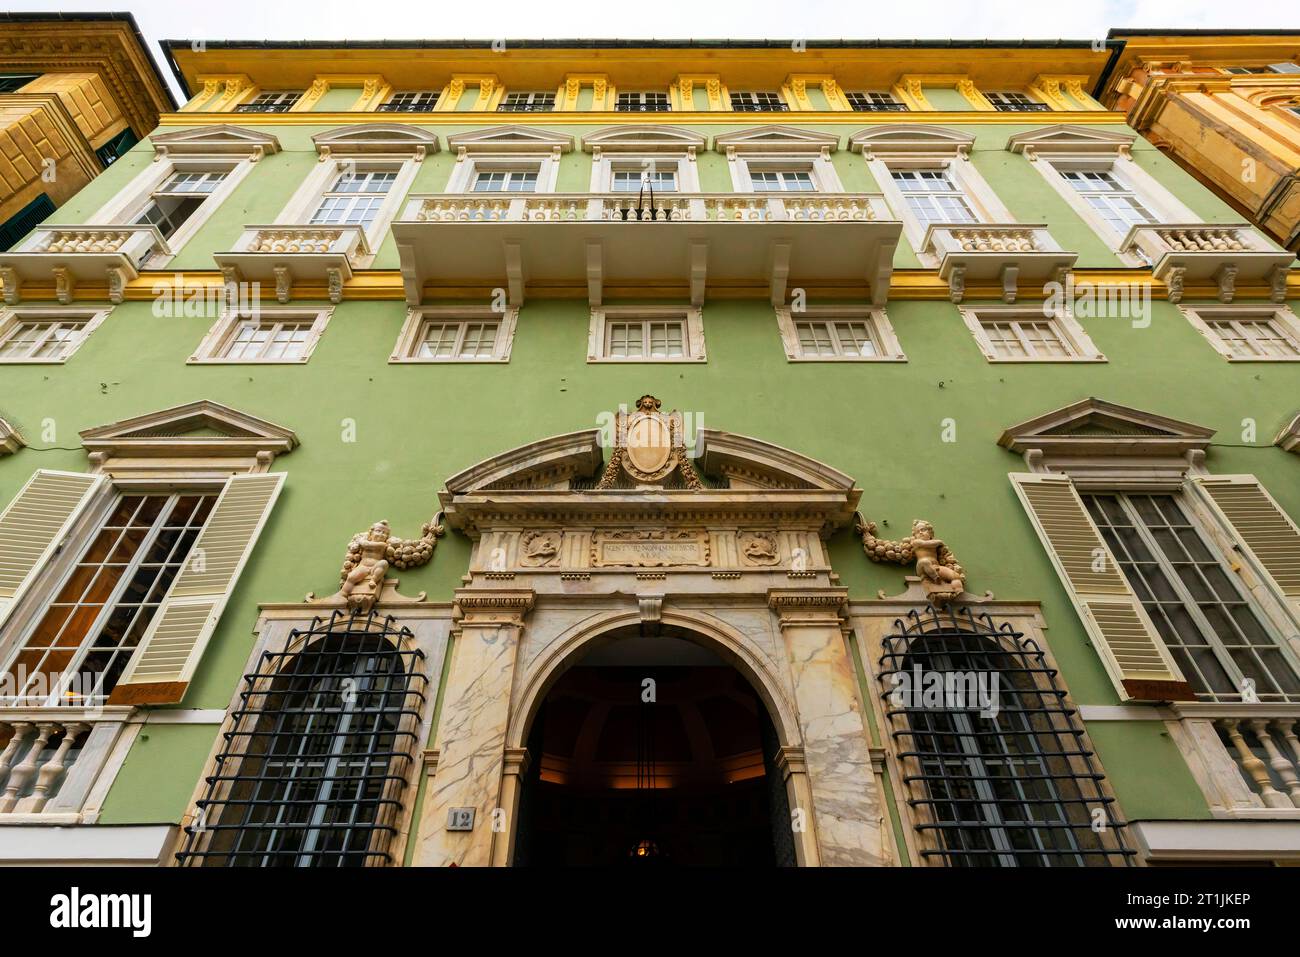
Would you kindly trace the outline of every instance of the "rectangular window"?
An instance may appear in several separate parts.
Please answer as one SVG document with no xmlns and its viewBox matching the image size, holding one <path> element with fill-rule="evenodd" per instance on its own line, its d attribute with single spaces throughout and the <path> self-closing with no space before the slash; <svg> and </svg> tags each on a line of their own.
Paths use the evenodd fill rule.
<svg viewBox="0 0 1300 957">
<path fill-rule="evenodd" d="M 854 91 L 843 94 L 853 111 L 870 112 L 904 112 L 909 110 L 905 103 L 898 102 L 890 92 L 874 91 Z"/>
<path fill-rule="evenodd" d="M 410 310 L 389 362 L 508 362 L 518 315 L 518 307 L 508 307 L 503 311 L 482 307 L 424 307 Z"/>
<path fill-rule="evenodd" d="M 730 101 L 732 110 L 742 112 L 786 112 L 789 108 L 779 92 L 760 91 L 756 92 L 730 92 Z"/>
<path fill-rule="evenodd" d="M 816 187 L 810 171 L 802 170 L 750 170 L 750 177 L 755 192 L 796 192 L 815 191 Z"/>
<path fill-rule="evenodd" d="M 1251 361 L 1300 359 L 1300 322 L 1290 310 L 1284 307 L 1256 307 L 1246 306 L 1218 307 L 1185 306 L 1182 312 L 1208 337 L 1210 342 L 1229 360 Z"/>
<path fill-rule="evenodd" d="M 236 112 L 253 113 L 282 113 L 290 111 L 297 103 L 303 95 L 301 91 L 275 91 L 259 93 L 251 102 L 236 107 Z"/>
<path fill-rule="evenodd" d="M 1050 106 L 1034 100 L 1024 93 L 1018 92 L 987 92 L 983 93 L 996 110 L 1006 112 L 1031 112 L 1050 111 Z"/>
<path fill-rule="evenodd" d="M 216 494 L 129 494 L 120 496 L 7 669 L 21 703 L 34 703 L 31 697 L 53 695 L 59 703 L 79 705 L 102 702 L 112 690 L 189 553 L 216 499 Z M 74 690 L 66 687 L 73 674 L 79 677 Z"/>
<path fill-rule="evenodd" d="M 994 353 L 1000 358 L 1008 359 L 1023 358 L 1060 358 L 1072 355 L 1072 351 L 1053 320 L 1044 318 L 1040 320 L 1015 319 L 980 321 Z"/>
<path fill-rule="evenodd" d="M 500 327 L 499 322 L 454 322 L 428 321 L 423 325 L 414 358 L 423 359 L 451 359 L 468 360 L 493 358 Z"/>
<path fill-rule="evenodd" d="M 1125 575 L 1186 678 L 1200 699 L 1221 702 L 1249 701 L 1252 693 L 1262 702 L 1300 702 L 1300 680 L 1247 593 L 1173 494 L 1084 494 L 1083 500 Z"/>
<path fill-rule="evenodd" d="M 539 174 L 535 168 L 530 170 L 481 170 L 476 173 L 471 189 L 474 192 L 501 192 L 527 193 L 536 192 Z"/>
<path fill-rule="evenodd" d="M 1080 323 L 1065 311 L 1046 316 L 1042 307 L 992 307 L 964 308 L 959 311 L 985 356 L 991 362 L 1104 361 L 1105 357 L 1097 349 Z"/>
<path fill-rule="evenodd" d="M 607 323 L 605 357 L 612 358 L 679 358 L 684 355 L 685 323 L 681 320 L 656 321 L 652 320 L 635 321 L 615 321 Z"/>
<path fill-rule="evenodd" d="M 1142 203 L 1133 189 L 1119 179 L 1113 172 L 1092 170 L 1061 170 L 1061 176 L 1104 221 L 1118 234 L 1124 235 L 1131 226 L 1156 222 L 1156 218 Z"/>
<path fill-rule="evenodd" d="M 152 192 L 145 207 L 134 219 L 133 223 L 154 225 L 165 238 L 170 238 L 199 208 L 207 198 L 222 182 L 228 175 L 226 171 L 178 171 L 169 176 L 159 187 Z"/>
<path fill-rule="evenodd" d="M 616 99 L 615 110 L 619 112 L 666 112 L 671 110 L 669 95 L 665 92 L 618 92 Z"/>
<path fill-rule="evenodd" d="M 538 112 L 554 110 L 556 94 L 552 92 L 512 92 L 506 94 L 498 107 L 498 112 Z"/>
<path fill-rule="evenodd" d="M 0 363 L 56 363 L 65 361 L 79 346 L 107 315 L 107 310 L 86 310 L 64 313 L 39 309 L 0 314 Z"/>
<path fill-rule="evenodd" d="M 403 91 L 394 93 L 387 101 L 378 107 L 378 112 L 416 112 L 425 113 L 433 111 L 440 95 L 440 91 Z"/>
<path fill-rule="evenodd" d="M 891 176 L 896 186 L 902 193 L 910 211 L 923 227 L 933 223 L 971 223 L 979 221 L 961 190 L 952 180 L 946 170 L 940 169 L 916 170 L 891 170 Z"/>
<path fill-rule="evenodd" d="M 647 169 L 643 170 L 614 170 L 611 184 L 613 192 L 628 193 L 637 193 L 644 189 L 656 192 L 675 192 L 677 188 L 677 176 L 675 171 Z"/>
<path fill-rule="evenodd" d="M 241 361 L 301 360 L 305 354 L 313 323 L 309 321 L 265 321 L 248 319 L 239 323 L 221 355 L 222 358 Z"/>
<path fill-rule="evenodd" d="M 828 307 L 809 307 L 796 313 L 788 306 L 775 307 L 777 322 L 787 359 L 793 361 L 906 361 L 885 311 L 868 306 L 839 305 Z"/>
<path fill-rule="evenodd" d="M 806 357 L 819 356 L 825 357 L 840 356 L 869 358 L 878 355 L 879 351 L 866 322 L 842 320 L 809 320 L 795 322 L 801 354 Z"/>
<path fill-rule="evenodd" d="M 703 360 L 705 356 L 701 310 L 697 307 L 652 306 L 648 307 L 617 306 L 613 307 L 596 307 L 591 310 L 588 361 L 638 361 L 642 362 Z"/>
<path fill-rule="evenodd" d="M 314 224 L 370 226 L 375 219 L 398 175 L 396 170 L 342 172 L 325 192 L 319 205 L 308 222 Z"/>
<path fill-rule="evenodd" d="M 23 87 L 35 80 L 39 78 L 39 74 L 4 74 L 0 76 L 0 93 L 10 93 L 17 92 Z"/>
</svg>

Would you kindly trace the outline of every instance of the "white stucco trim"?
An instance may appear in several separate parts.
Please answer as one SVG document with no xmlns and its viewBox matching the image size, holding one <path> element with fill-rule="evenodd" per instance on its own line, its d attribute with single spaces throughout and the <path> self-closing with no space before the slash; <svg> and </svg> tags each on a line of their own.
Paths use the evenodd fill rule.
<svg viewBox="0 0 1300 957">
<path fill-rule="evenodd" d="M 1300 820 L 1286 821 L 1249 821 L 1216 820 L 1212 821 L 1148 821 L 1132 823 L 1130 829 L 1145 857 L 1163 860 L 1300 860 Z"/>
<path fill-rule="evenodd" d="M 71 826 L 17 825 L 0 827 L 0 862 L 5 865 L 48 866 L 156 866 L 167 863 L 164 856 L 173 839 L 177 826 L 172 824 L 107 826 L 103 825 Z"/>
</svg>

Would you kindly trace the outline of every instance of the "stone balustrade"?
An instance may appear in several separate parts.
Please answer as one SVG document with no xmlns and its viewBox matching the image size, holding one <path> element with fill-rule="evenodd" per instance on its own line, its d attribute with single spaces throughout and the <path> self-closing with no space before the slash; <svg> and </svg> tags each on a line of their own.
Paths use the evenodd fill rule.
<svg viewBox="0 0 1300 957">
<path fill-rule="evenodd" d="M 1297 725 L 1300 721 L 1296 718 L 1233 717 L 1217 719 L 1214 723 L 1223 747 L 1236 765 L 1259 806 L 1272 809 L 1300 809 L 1300 740 L 1297 736 Z"/>
<path fill-rule="evenodd" d="M 37 717 L 30 720 L 12 720 L 0 718 L 0 810 L 0 820 L 7 814 L 39 814 L 58 796 L 71 770 L 80 757 L 92 727 L 91 722 L 76 720 L 44 719 Z"/>
</svg>

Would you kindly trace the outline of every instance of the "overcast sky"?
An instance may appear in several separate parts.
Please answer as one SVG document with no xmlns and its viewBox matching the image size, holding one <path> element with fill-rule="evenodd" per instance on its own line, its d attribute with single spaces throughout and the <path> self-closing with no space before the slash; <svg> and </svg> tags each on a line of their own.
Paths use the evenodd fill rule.
<svg viewBox="0 0 1300 957">
<path fill-rule="evenodd" d="M 1300 0 L 1109 0 L 1066 4 L 1063 0 L 964 0 L 643 0 L 603 2 L 596 0 L 474 0 L 468 3 L 437 0 L 224 0 L 218 4 L 187 0 L 63 0 L 39 2 L 9 0 L 4 5 L 11 11 L 128 10 L 133 13 L 155 56 L 164 63 L 156 42 L 163 39 L 205 39 L 209 40 L 470 38 L 474 39 L 549 38 L 776 38 L 780 39 L 869 38 L 1054 38 L 1087 39 L 1102 37 L 1112 27 L 1300 29 Z"/>
</svg>

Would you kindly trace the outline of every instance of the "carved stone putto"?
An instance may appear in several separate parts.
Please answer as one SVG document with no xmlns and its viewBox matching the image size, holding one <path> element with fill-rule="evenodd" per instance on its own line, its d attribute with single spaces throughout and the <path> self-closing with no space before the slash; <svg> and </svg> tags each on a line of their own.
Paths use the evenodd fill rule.
<svg viewBox="0 0 1300 957">
<path fill-rule="evenodd" d="M 383 590 L 387 570 L 391 567 L 401 570 L 422 566 L 431 558 L 438 538 L 445 532 L 440 515 L 422 526 L 420 539 L 408 540 L 392 537 L 388 521 L 377 522 L 366 532 L 357 535 L 350 541 L 341 572 L 341 581 L 338 596 L 344 599 L 350 611 L 368 614 Z"/>
<path fill-rule="evenodd" d="M 913 521 L 912 535 L 898 542 L 876 538 L 877 524 L 859 520 L 854 529 L 863 537 L 864 551 L 869 559 L 879 563 L 914 564 L 927 598 L 935 606 L 945 605 L 961 596 L 965 589 L 965 572 L 953 553 L 943 541 L 935 538 L 932 524 L 924 520 Z"/>
<path fill-rule="evenodd" d="M 679 475 L 683 486 L 692 490 L 701 490 L 703 485 L 687 453 L 684 442 L 684 424 L 681 412 L 661 413 L 661 401 L 650 395 L 644 395 L 637 400 L 635 411 L 629 412 L 623 406 L 616 416 L 614 446 L 610 459 L 596 489 L 614 488 L 624 472 L 638 485 L 664 486 L 675 473 Z"/>
</svg>

